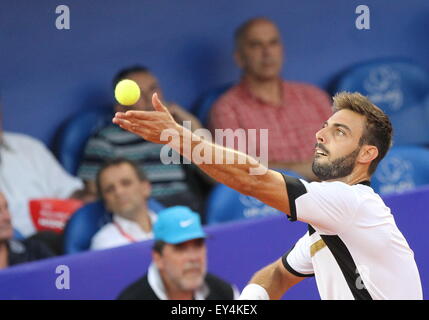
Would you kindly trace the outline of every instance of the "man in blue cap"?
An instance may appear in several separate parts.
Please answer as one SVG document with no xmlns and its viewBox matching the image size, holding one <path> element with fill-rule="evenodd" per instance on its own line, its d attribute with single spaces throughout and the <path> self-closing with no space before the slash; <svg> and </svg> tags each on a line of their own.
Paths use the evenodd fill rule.
<svg viewBox="0 0 429 320">
<path fill-rule="evenodd" d="M 157 221 L 154 226 L 154 243 L 152 256 L 153 260 L 146 275 L 129 286 L 119 295 L 118 299 L 130 300 L 231 300 L 238 297 L 238 292 L 236 288 L 215 276 L 206 272 L 207 265 L 206 260 L 206 247 L 205 242 L 206 234 L 202 228 L 199 215 L 188 208 L 183 206 L 175 206 L 159 212 Z"/>
</svg>

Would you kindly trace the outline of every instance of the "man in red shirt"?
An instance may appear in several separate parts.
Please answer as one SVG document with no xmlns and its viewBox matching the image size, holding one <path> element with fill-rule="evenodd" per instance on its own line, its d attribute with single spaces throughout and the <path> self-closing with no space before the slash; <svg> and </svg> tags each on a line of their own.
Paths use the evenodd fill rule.
<svg viewBox="0 0 429 320">
<path fill-rule="evenodd" d="M 235 61 L 242 71 L 242 77 L 240 82 L 229 90 L 216 101 L 211 111 L 209 125 L 211 129 L 230 129 L 234 130 L 241 128 L 246 130 L 253 129 L 268 129 L 268 166 L 274 168 L 292 170 L 309 179 L 316 178 L 311 170 L 311 166 L 314 149 L 314 135 L 320 129 L 320 125 L 331 115 L 331 102 L 327 94 L 315 86 L 308 84 L 282 80 L 280 74 L 283 62 L 283 47 L 280 34 L 274 23 L 265 18 L 255 18 L 246 22 L 237 29 L 235 36 Z M 260 147 L 256 141 L 247 141 L 256 144 L 256 152 L 260 154 Z"/>
</svg>

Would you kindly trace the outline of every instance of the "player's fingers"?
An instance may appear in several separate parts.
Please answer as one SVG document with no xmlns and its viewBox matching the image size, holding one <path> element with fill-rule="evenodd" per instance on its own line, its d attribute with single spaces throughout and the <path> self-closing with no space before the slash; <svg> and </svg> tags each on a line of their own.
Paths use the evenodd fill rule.
<svg viewBox="0 0 429 320">
<path fill-rule="evenodd" d="M 124 118 L 125 117 L 125 113 L 123 112 L 116 112 L 114 116 L 114 118 Z"/>
<path fill-rule="evenodd" d="M 113 123 L 118 125 L 122 128 L 127 130 L 132 127 L 132 123 L 129 121 L 125 119 L 122 119 L 120 118 L 115 115 L 115 116 L 112 120 Z"/>
<path fill-rule="evenodd" d="M 152 97 L 152 104 L 155 110 L 161 112 L 165 112 L 169 113 L 169 112 L 166 106 L 163 105 L 159 99 L 157 93 L 155 92 Z"/>
<path fill-rule="evenodd" d="M 142 120 L 153 120 L 157 118 L 157 112 L 151 111 L 142 111 L 130 110 L 125 113 L 125 117 L 124 118 L 131 120 L 131 119 Z"/>
</svg>

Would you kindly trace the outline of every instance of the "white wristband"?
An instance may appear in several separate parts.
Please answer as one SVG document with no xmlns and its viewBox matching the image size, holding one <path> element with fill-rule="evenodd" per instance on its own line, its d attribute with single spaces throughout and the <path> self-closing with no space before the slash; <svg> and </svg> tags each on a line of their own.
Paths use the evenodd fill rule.
<svg viewBox="0 0 429 320">
<path fill-rule="evenodd" d="M 269 296 L 266 290 L 261 286 L 257 284 L 252 283 L 252 284 L 247 285 L 243 290 L 239 298 L 239 300 L 269 300 Z"/>
</svg>

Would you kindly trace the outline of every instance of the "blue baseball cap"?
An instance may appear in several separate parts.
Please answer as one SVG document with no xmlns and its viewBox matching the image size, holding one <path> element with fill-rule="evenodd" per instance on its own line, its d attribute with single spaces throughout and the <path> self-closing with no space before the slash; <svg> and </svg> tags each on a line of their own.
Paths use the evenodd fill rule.
<svg viewBox="0 0 429 320">
<path fill-rule="evenodd" d="M 167 243 L 173 244 L 177 244 L 195 239 L 205 238 L 206 234 L 203 230 L 201 224 L 200 216 L 187 207 L 183 206 L 175 206 L 159 211 L 153 230 L 155 240 L 161 240 Z"/>
</svg>

